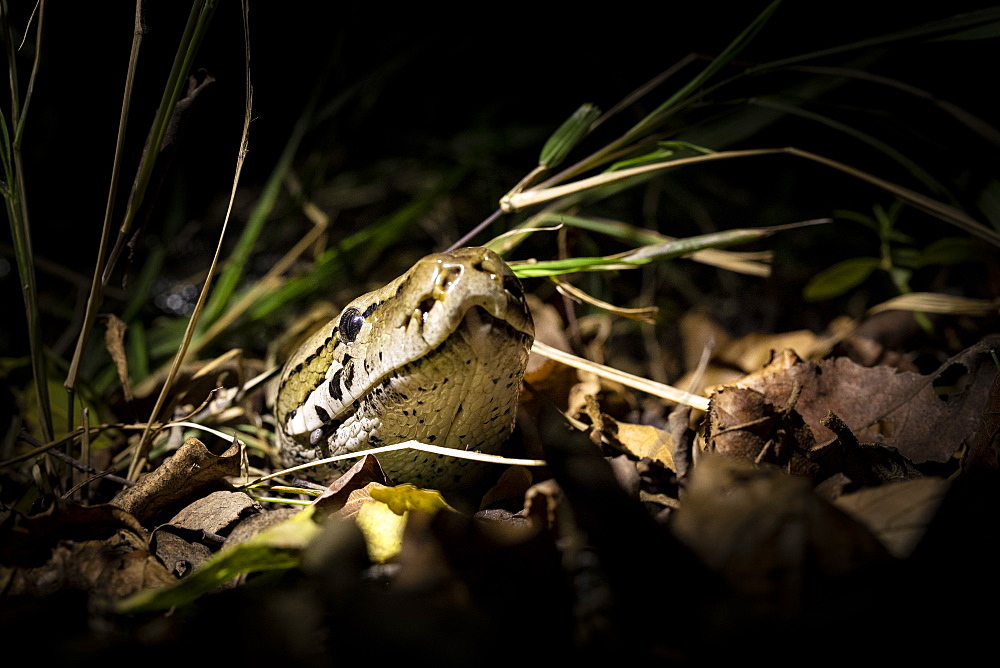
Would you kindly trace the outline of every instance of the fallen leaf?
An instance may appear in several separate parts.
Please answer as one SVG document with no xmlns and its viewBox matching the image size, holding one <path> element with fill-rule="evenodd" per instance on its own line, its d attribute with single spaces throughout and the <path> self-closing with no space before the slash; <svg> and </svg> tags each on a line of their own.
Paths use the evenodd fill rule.
<svg viewBox="0 0 1000 668">
<path fill-rule="evenodd" d="M 733 589 L 742 594 L 757 613 L 792 613 L 804 603 L 804 595 L 824 579 L 846 574 L 887 559 L 887 552 L 865 527 L 814 494 L 809 478 L 785 473 L 773 466 L 757 466 L 744 460 L 706 453 L 690 475 L 688 490 L 679 509 L 672 512 L 671 523 L 672 532 L 711 569 L 723 575 Z"/>
<path fill-rule="evenodd" d="M 543 302 L 536 296 L 529 293 L 526 298 L 531 313 L 535 331 L 535 339 L 565 352 L 573 352 L 566 336 L 566 329 L 558 310 L 551 305 Z M 529 357 L 525 374 L 525 378 L 532 378 L 542 367 L 557 364 L 545 357 L 533 352 Z M 531 384 L 538 382 L 537 377 Z"/>
<path fill-rule="evenodd" d="M 480 510 L 488 509 L 518 499 L 523 499 L 526 492 L 532 485 L 534 476 L 529 468 L 521 466 L 509 466 L 501 475 L 493 487 L 484 494 L 480 504 Z"/>
<path fill-rule="evenodd" d="M 877 444 L 861 444 L 847 426 L 840 418 L 831 412 L 821 420 L 822 424 L 833 431 L 837 436 L 837 441 L 817 450 L 814 455 L 823 472 L 815 477 L 821 479 L 840 473 L 844 479 L 839 482 L 842 492 L 845 487 L 874 487 L 885 483 L 917 478 L 924 476 L 914 465 L 894 448 Z"/>
<path fill-rule="evenodd" d="M 606 414 L 602 414 L 603 427 L 601 431 L 602 435 L 606 436 L 610 445 L 636 459 L 648 458 L 671 470 L 674 468 L 673 453 L 674 444 L 670 432 L 648 425 L 635 424 L 619 421 Z"/>
<path fill-rule="evenodd" d="M 710 448 L 718 453 L 759 463 L 770 463 L 780 466 L 793 473 L 813 474 L 817 467 L 808 456 L 815 443 L 812 434 L 796 409 L 800 395 L 795 388 L 777 405 L 770 403 L 764 395 L 756 390 L 740 387 L 725 387 L 711 394 L 706 437 Z"/>
<path fill-rule="evenodd" d="M 398 554 L 401 548 L 403 533 L 406 523 L 406 515 L 393 512 L 386 504 L 370 500 L 360 506 L 354 519 L 357 525 L 361 530 L 365 537 L 369 558 L 375 563 L 383 563 L 391 559 Z"/>
<path fill-rule="evenodd" d="M 689 311 L 682 316 L 678 325 L 683 346 L 683 352 L 684 368 L 692 370 L 698 367 L 704 349 L 708 347 L 715 351 L 727 344 L 732 338 L 725 329 L 706 314 L 693 311 Z M 686 384 L 676 383 L 677 387 L 688 388 Z"/>
<path fill-rule="evenodd" d="M 387 481 L 376 457 L 367 454 L 343 474 L 331 483 L 311 504 L 321 509 L 325 513 L 335 512 L 344 507 L 353 491 L 363 488 L 370 483 L 385 485 Z"/>
<path fill-rule="evenodd" d="M 44 513 L 29 517 L 14 514 L 5 522 L 0 537 L 0 576 L 6 596 L 28 595 L 43 596 L 69 589 L 82 590 L 104 599 L 117 600 L 144 589 L 176 581 L 150 553 L 146 532 L 132 516 L 118 508 L 108 505 L 85 507 L 72 504 L 57 504 Z"/>
<path fill-rule="evenodd" d="M 797 361 L 777 371 L 763 370 L 738 383 L 738 387 L 753 389 L 763 394 L 766 402 L 781 405 L 796 385 L 802 389 L 795 410 L 801 414 L 819 444 L 831 441 L 835 434 L 821 424 L 822 418 L 831 411 L 840 417 L 860 440 L 894 447 L 913 463 L 947 462 L 976 429 L 983 413 L 996 370 L 989 352 L 1000 346 L 1000 337 L 989 337 L 952 358 L 931 375 L 901 372 L 889 367 L 863 367 L 846 358 L 835 358 L 816 363 Z M 958 385 L 950 390 L 943 384 L 956 379 Z M 787 364 L 789 357 L 785 355 L 781 364 Z M 942 395 L 937 392 L 936 385 L 941 385 Z"/>
<path fill-rule="evenodd" d="M 731 341 L 719 348 L 714 356 L 715 360 L 741 369 L 746 372 L 751 372 L 767 364 L 777 351 L 792 350 L 801 358 L 810 359 L 821 357 L 829 351 L 833 342 L 829 337 L 820 336 L 807 329 L 776 334 L 750 334 Z"/>
<path fill-rule="evenodd" d="M 116 368 L 122 389 L 123 398 L 127 402 L 132 402 L 134 398 L 128 371 L 128 364 L 124 346 L 124 337 L 127 326 L 117 315 L 112 313 L 107 315 L 107 327 L 105 333 L 105 346 Z"/>
<path fill-rule="evenodd" d="M 118 603 L 116 611 L 126 614 L 164 609 L 189 603 L 239 575 L 247 573 L 294 568 L 299 564 L 302 550 L 321 530 L 315 521 L 313 508 L 306 508 L 286 520 L 276 524 L 241 543 L 223 549 L 211 557 L 198 569 L 185 578 L 169 586 L 140 591 Z"/>
<path fill-rule="evenodd" d="M 453 511 L 438 491 L 421 489 L 409 484 L 403 484 L 390 487 L 376 483 L 370 483 L 361 488 L 352 490 L 344 507 L 333 516 L 354 520 L 364 535 L 370 559 L 376 563 L 383 563 L 391 559 L 399 552 L 408 512 L 414 510 L 430 515 L 444 509 Z"/>
<path fill-rule="evenodd" d="M 966 472 L 970 472 L 986 470 L 994 471 L 1000 468 L 1000 419 L 1000 374 L 994 378 L 978 429 L 970 442 L 968 451 L 963 462 L 963 467 Z"/>
<path fill-rule="evenodd" d="M 924 534 L 929 523 L 950 488 L 950 482 L 939 478 L 927 477 L 917 479 L 900 481 L 858 491 L 841 496 L 833 502 L 836 506 L 867 526 L 893 556 L 901 559 L 909 557 Z"/>
<path fill-rule="evenodd" d="M 151 540 L 156 557 L 175 574 L 181 577 L 199 566 L 221 547 L 230 530 L 251 514 L 260 513 L 261 506 L 244 492 L 216 491 L 191 503 L 174 516 L 170 521 L 156 528 Z"/>
<path fill-rule="evenodd" d="M 370 487 L 370 494 L 372 499 L 384 503 L 395 513 L 401 514 L 411 510 L 415 510 L 432 515 L 441 510 L 449 510 L 455 512 L 438 491 L 418 488 L 410 484 L 401 484 L 391 487 L 376 485 Z"/>
<path fill-rule="evenodd" d="M 132 514 L 142 521 L 149 519 L 191 494 L 213 484 L 226 477 L 234 477 L 240 474 L 241 455 L 240 446 L 236 443 L 221 455 L 214 455 L 196 437 L 187 439 L 177 451 L 152 472 L 143 475 L 134 486 L 121 491 L 111 500 L 111 504 Z"/>
<path fill-rule="evenodd" d="M 193 531 L 204 531 L 217 534 L 222 533 L 250 514 L 261 511 L 260 505 L 251 497 L 245 493 L 219 490 L 211 493 L 194 501 L 179 512 L 169 521 L 166 525 Z"/>
</svg>

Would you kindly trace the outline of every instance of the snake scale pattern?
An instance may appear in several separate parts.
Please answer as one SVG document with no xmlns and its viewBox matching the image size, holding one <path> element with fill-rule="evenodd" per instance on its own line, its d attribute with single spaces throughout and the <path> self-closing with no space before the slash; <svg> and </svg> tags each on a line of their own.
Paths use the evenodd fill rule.
<svg viewBox="0 0 1000 668">
<path fill-rule="evenodd" d="M 276 399 L 277 443 L 283 464 L 292 466 L 331 456 L 414 439 L 440 446 L 495 454 L 499 452 L 512 430 L 522 378 L 535 333 L 519 280 L 497 254 L 484 248 L 467 248 L 422 257 L 411 269 L 382 288 L 360 296 L 345 307 L 341 314 L 306 340 L 284 366 Z M 409 450 L 377 455 L 383 470 L 390 479 L 439 490 L 465 486 L 477 478 L 483 466 L 467 460 Z M 328 479 L 350 467 L 356 460 L 306 470 L 313 477 Z"/>
</svg>

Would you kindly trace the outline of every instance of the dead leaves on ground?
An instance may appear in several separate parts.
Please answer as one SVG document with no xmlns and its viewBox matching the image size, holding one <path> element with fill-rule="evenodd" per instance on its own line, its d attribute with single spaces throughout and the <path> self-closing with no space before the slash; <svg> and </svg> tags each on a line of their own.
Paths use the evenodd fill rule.
<svg viewBox="0 0 1000 668">
<path fill-rule="evenodd" d="M 822 422 L 829 411 L 842 419 L 858 440 L 893 448 L 914 463 L 947 462 L 978 427 L 997 368 L 990 354 L 1000 343 L 1000 338 L 983 340 L 949 360 L 934 373 L 926 376 L 885 367 L 865 368 L 846 358 L 834 358 L 806 364 L 787 351 L 757 372 L 734 385 L 759 393 L 766 404 L 783 407 L 798 392 L 793 410 L 803 417 L 819 447 L 836 437 Z"/>
<path fill-rule="evenodd" d="M 147 532 L 132 515 L 111 505 L 85 507 L 74 504 L 56 504 L 44 513 L 30 517 L 7 512 L 0 535 L 0 578 L 5 596 L 48 596 L 67 590 L 99 592 L 102 597 L 116 599 L 173 582 L 173 578 L 164 566 L 150 553 Z"/>
<path fill-rule="evenodd" d="M 0 538 L 0 573 L 8 595 L 37 596 L 64 589 L 83 589 L 129 613 L 210 604 L 223 589 L 244 600 L 268 571 L 285 582 L 273 593 L 292 604 L 299 626 L 277 645 L 301 653 L 290 645 L 305 626 L 313 639 L 334 631 L 348 646 L 318 642 L 311 658 L 366 656 L 369 648 L 412 655 L 422 638 L 434 637 L 453 657 L 563 656 L 602 647 L 639 657 L 724 657 L 731 651 L 713 639 L 728 638 L 736 654 L 741 643 L 766 637 L 771 624 L 796 620 L 781 642 L 785 650 L 845 630 L 830 615 L 902 629 L 949 587 L 947 563 L 963 564 L 967 542 L 981 531 L 964 505 L 968 534 L 937 529 L 943 508 L 956 506 L 983 477 L 996 476 L 999 395 L 993 356 L 1000 339 L 991 337 L 951 358 L 933 374 L 862 364 L 843 356 L 809 360 L 787 349 L 711 392 L 710 413 L 702 416 L 651 410 L 611 383 L 549 363 L 532 369 L 522 449 L 549 462 L 548 473 L 512 467 L 474 505 L 450 504 L 435 492 L 388 486 L 374 458 L 365 458 L 303 511 L 267 509 L 230 484 L 242 473 L 242 453 L 235 448 L 217 457 L 192 438 L 160 467 L 106 505 L 87 508 L 62 503 L 37 518 L 8 514 Z M 743 351 L 729 361 L 760 358 L 744 343 L 720 348 Z M 582 422 L 582 429 L 569 429 L 553 403 Z M 196 632 L 175 619 L 166 638 Z M 819 351 L 817 340 L 795 336 L 799 350 Z M 879 589 L 909 592 L 888 602 L 876 595 Z M 514 626 L 514 636 L 494 630 Z"/>
</svg>

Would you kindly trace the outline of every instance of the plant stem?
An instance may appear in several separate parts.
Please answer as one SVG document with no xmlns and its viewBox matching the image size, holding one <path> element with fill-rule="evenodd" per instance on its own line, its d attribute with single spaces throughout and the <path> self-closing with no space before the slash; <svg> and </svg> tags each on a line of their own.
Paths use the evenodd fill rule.
<svg viewBox="0 0 1000 668">
<path fill-rule="evenodd" d="M 15 54 L 9 21 L 9 8 L 6 0 L 0 0 L 0 22 L 7 55 L 11 94 L 11 121 L 14 128 L 14 142 L 10 142 L 5 118 L 0 117 L 3 128 L 3 164 L 8 189 L 5 194 L 12 237 L 24 301 L 30 348 L 30 355 L 39 415 L 39 425 L 44 440 L 51 440 L 53 431 L 37 297 L 37 290 L 26 195 L 26 190 L 20 140 L 23 133 L 27 110 L 38 68 L 45 4 L 43 0 L 38 13 L 35 59 L 23 108 L 20 105 Z"/>
</svg>

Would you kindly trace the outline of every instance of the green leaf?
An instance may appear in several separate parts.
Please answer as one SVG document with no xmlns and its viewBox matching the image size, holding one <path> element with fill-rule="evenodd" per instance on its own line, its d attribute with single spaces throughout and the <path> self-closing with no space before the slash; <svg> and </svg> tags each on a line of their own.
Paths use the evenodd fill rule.
<svg viewBox="0 0 1000 668">
<path fill-rule="evenodd" d="M 510 262 L 510 267 L 519 278 L 545 277 L 581 272 L 596 271 L 607 271 L 636 268 L 655 260 L 672 259 L 710 248 L 721 248 L 766 238 L 776 232 L 798 226 L 794 224 L 790 226 L 777 226 L 766 228 L 746 228 L 729 230 L 642 246 L 627 253 L 601 257 L 578 257 L 559 260 L 524 263 Z"/>
<path fill-rule="evenodd" d="M 703 155 L 712 154 L 713 150 L 686 141 L 665 141 L 657 143 L 657 148 L 647 153 L 631 158 L 613 163 L 605 172 L 611 172 L 648 163 L 664 161 L 672 157 L 681 157 L 676 154 L 682 151 L 688 151 Z"/>
<path fill-rule="evenodd" d="M 875 232 L 878 233 L 879 229 L 878 223 L 871 216 L 852 210 L 834 210 L 834 218 L 846 220 L 861 224 Z"/>
<path fill-rule="evenodd" d="M 898 267 L 902 267 L 910 269 L 920 266 L 921 252 L 914 248 L 906 247 L 893 249 L 891 253 L 892 264 Z"/>
<path fill-rule="evenodd" d="M 839 296 L 864 282 L 875 270 L 879 269 L 881 263 L 878 258 L 866 257 L 858 257 L 849 259 L 838 263 L 816 274 L 807 284 L 803 290 L 803 298 L 809 301 L 819 301 Z"/>
<path fill-rule="evenodd" d="M 970 238 L 962 237 L 946 237 L 933 242 L 920 252 L 918 260 L 914 267 L 921 267 L 939 265 L 952 265 L 974 261 L 979 254 L 979 249 Z"/>
<path fill-rule="evenodd" d="M 555 167 L 563 161 L 569 153 L 587 133 L 592 124 L 600 115 L 600 110 L 595 106 L 589 103 L 585 103 L 578 108 L 569 119 L 562 124 L 545 143 L 540 154 L 539 164 L 547 168 Z"/>
</svg>

